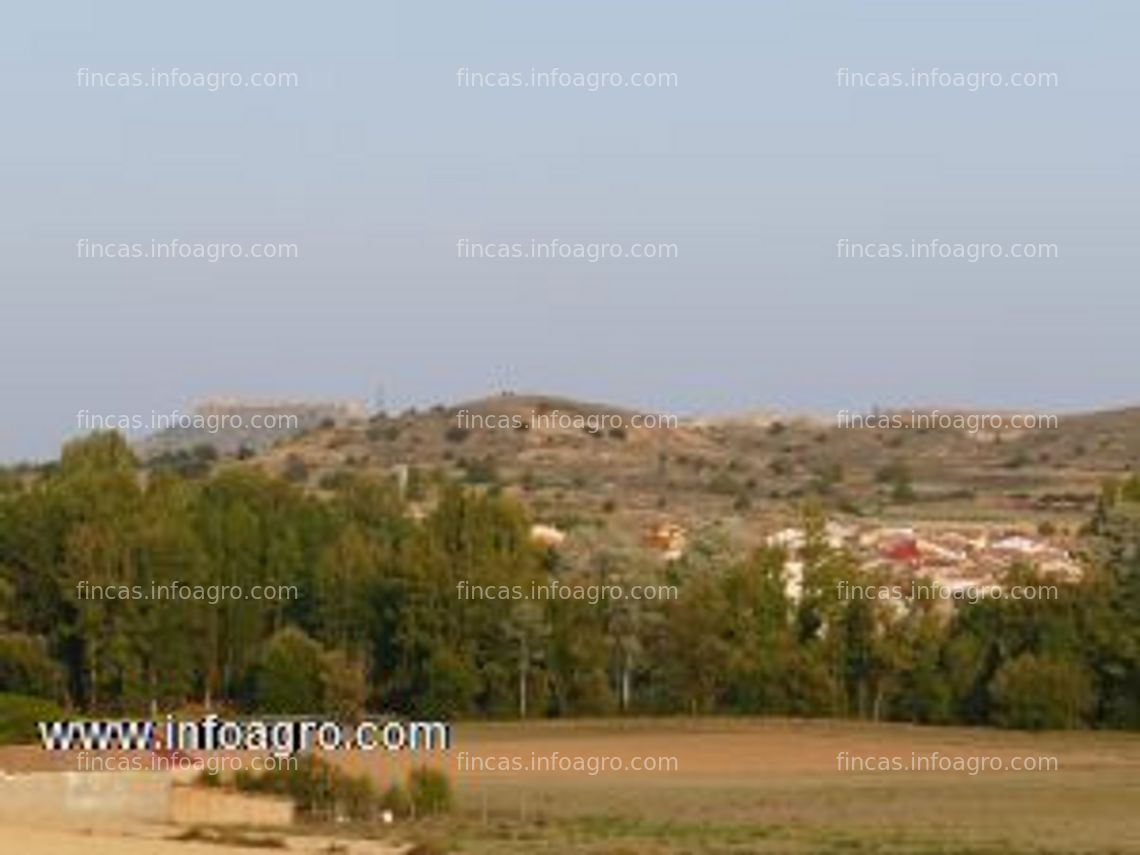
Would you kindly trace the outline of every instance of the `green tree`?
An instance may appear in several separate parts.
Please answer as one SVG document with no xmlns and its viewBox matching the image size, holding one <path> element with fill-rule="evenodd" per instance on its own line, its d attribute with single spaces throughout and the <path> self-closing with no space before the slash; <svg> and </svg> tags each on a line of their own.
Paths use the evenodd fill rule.
<svg viewBox="0 0 1140 855">
<path fill-rule="evenodd" d="M 311 714 L 322 709 L 325 694 L 323 679 L 324 652 L 319 643 L 295 627 L 285 627 L 266 641 L 259 660 L 254 668 L 251 704 L 258 712 L 273 714 Z"/>
<path fill-rule="evenodd" d="M 1052 729 L 1073 728 L 1081 725 L 1093 704 L 1093 694 L 1090 676 L 1078 663 L 1038 656 L 1026 653 L 1005 663 L 997 672 L 991 684 L 995 710 L 995 722 L 1001 726 L 1025 729 Z"/>
</svg>

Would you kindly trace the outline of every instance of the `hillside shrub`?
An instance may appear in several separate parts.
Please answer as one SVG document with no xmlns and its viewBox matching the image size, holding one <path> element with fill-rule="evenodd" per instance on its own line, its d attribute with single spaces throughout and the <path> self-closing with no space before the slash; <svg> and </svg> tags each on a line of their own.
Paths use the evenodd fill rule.
<svg viewBox="0 0 1140 855">
<path fill-rule="evenodd" d="M 444 438 L 447 442 L 454 443 L 460 443 L 466 440 L 471 433 L 471 430 L 465 427 L 457 425 L 450 425 L 444 432 Z"/>
</svg>

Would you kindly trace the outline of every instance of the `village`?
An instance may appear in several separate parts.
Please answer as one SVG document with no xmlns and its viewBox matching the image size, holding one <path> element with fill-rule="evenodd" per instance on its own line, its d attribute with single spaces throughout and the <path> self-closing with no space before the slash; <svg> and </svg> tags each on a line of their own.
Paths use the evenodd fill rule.
<svg viewBox="0 0 1140 855">
<path fill-rule="evenodd" d="M 1033 569 L 1050 585 L 1078 581 L 1084 572 L 1081 564 L 1070 550 L 1041 534 L 1029 534 L 1019 528 L 999 525 L 926 522 L 907 526 L 844 523 L 832 520 L 825 523 L 820 537 L 828 549 L 845 551 L 865 570 L 881 571 L 878 575 L 889 580 L 894 591 L 927 592 L 926 597 L 949 599 L 975 599 L 975 592 L 982 590 L 1001 594 L 1001 580 L 1006 571 L 1018 564 Z M 764 537 L 764 545 L 784 551 L 785 596 L 797 603 L 803 596 L 804 552 L 810 538 L 805 528 L 793 526 L 780 529 Z M 690 537 L 685 527 L 675 522 L 662 522 L 649 526 L 641 545 L 665 563 L 677 562 L 686 555 Z M 570 535 L 549 524 L 535 524 L 530 531 L 533 542 L 555 550 L 564 545 Z"/>
<path fill-rule="evenodd" d="M 962 595 L 981 589 L 1000 590 L 1000 580 L 1005 571 L 1018 564 L 1031 567 L 1049 581 L 1076 581 L 1083 575 L 1081 566 L 1070 552 L 1040 536 L 1031 536 L 1017 529 L 980 525 L 937 524 L 933 523 L 904 527 L 862 526 L 830 521 L 824 525 L 823 538 L 828 548 L 847 551 L 866 569 L 881 569 L 893 580 L 912 590 L 941 589 L 949 596 Z M 801 554 L 807 542 L 807 533 L 801 528 L 789 527 L 770 535 L 766 544 L 786 550 L 785 571 L 788 597 L 797 601 L 802 594 L 804 564 Z"/>
</svg>

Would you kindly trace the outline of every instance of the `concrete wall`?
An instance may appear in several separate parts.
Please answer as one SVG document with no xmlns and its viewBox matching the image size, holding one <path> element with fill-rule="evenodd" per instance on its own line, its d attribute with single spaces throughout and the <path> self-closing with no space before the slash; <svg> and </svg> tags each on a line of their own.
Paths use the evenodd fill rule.
<svg viewBox="0 0 1140 855">
<path fill-rule="evenodd" d="M 255 826 L 285 826 L 292 823 L 294 816 L 294 805 L 289 799 L 247 795 L 208 788 L 175 786 L 171 792 L 169 821 L 181 825 L 232 825 Z"/>
<path fill-rule="evenodd" d="M 69 772 L 37 772 L 15 775 L 0 774 L 0 824 L 48 826 L 120 826 L 137 822 L 215 825 L 228 824 L 282 826 L 293 821 L 293 804 L 285 799 L 251 796 L 223 791 L 175 785 L 171 774 L 148 772 Z"/>
<path fill-rule="evenodd" d="M 120 824 L 133 821 L 163 822 L 169 814 L 171 779 L 163 774 L 125 772 L 113 773 L 52 772 L 35 772 L 26 774 L 0 776 L 0 820 L 10 823 L 61 824 L 73 825 Z"/>
</svg>

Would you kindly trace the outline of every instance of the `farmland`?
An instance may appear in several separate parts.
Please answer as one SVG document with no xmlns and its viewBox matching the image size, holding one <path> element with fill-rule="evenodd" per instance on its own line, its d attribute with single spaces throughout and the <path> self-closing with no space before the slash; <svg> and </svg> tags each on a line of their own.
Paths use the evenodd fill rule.
<svg viewBox="0 0 1140 855">
<path fill-rule="evenodd" d="M 1066 733 L 1027 734 L 995 731 L 813 721 L 714 719 L 686 719 L 460 726 L 448 762 L 459 792 L 459 813 L 426 834 L 471 853 L 819 853 L 862 852 L 911 853 L 1102 853 L 1140 851 L 1140 738 L 1124 734 Z M 1056 769 L 1037 771 L 855 771 L 839 753 L 864 758 L 1000 758 L 1004 766 L 1031 758 L 1055 758 Z M 472 771 L 472 756 L 459 759 L 462 751 L 481 758 L 518 757 L 526 766 L 546 762 L 546 771 Z M 608 758 L 620 757 L 627 770 L 597 772 L 551 769 L 558 758 Z M 675 770 L 627 771 L 634 760 L 675 758 Z M 384 782 L 391 771 L 357 755 L 344 761 Z"/>
<path fill-rule="evenodd" d="M 784 719 L 677 718 L 458 725 L 451 750 L 425 761 L 449 770 L 458 802 L 448 817 L 385 827 L 363 826 L 293 828 L 282 836 L 288 851 L 317 851 L 334 840 L 348 853 L 398 851 L 414 842 L 429 852 L 648 855 L 691 853 L 970 853 L 977 855 L 1140 852 L 1140 737 L 1123 733 L 1051 732 L 1040 734 L 975 729 Z M 174 830 L 153 827 L 99 831 L 95 835 L 0 828 L 0 837 L 43 853 L 154 851 L 165 853 L 239 852 L 244 850 L 173 841 Z M 383 787 L 426 758 L 408 754 L 342 754 L 335 762 Z M 0 765 L 17 772 L 23 760 L 43 763 L 25 748 L 0 749 Z M 873 766 L 885 758 L 926 768 L 881 771 Z M 986 770 L 953 770 L 972 759 L 989 761 Z M 1040 764 L 1036 771 L 1013 771 L 1011 764 Z M 655 771 L 634 771 L 631 766 L 655 764 Z M 516 771 L 496 770 L 513 759 Z"/>
</svg>

